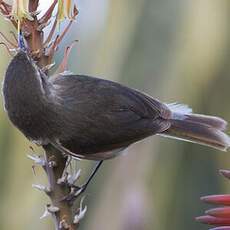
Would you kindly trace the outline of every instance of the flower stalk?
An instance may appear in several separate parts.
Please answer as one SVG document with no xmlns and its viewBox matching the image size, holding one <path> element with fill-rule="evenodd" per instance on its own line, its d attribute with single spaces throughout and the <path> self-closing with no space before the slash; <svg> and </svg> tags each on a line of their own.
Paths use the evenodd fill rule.
<svg viewBox="0 0 230 230">
<path fill-rule="evenodd" d="M 26 48 L 29 55 L 35 60 L 37 64 L 47 75 L 51 66 L 53 66 L 53 57 L 59 45 L 69 30 L 78 13 L 76 5 L 72 0 L 54 0 L 53 2 L 44 14 L 40 15 L 38 11 L 39 0 L 14 0 L 12 5 L 2 0 L 0 0 L 0 12 L 3 16 L 10 21 L 18 33 L 22 33 L 26 43 Z M 70 175 L 67 169 L 69 162 L 68 157 L 65 156 L 58 150 L 49 145 L 43 147 L 45 151 L 44 157 L 39 157 L 33 154 L 28 156 L 37 165 L 43 168 L 48 178 L 48 186 L 38 185 L 33 185 L 33 187 L 45 193 L 50 198 L 51 203 L 46 205 L 44 213 L 41 218 L 52 216 L 53 218 L 56 230 L 65 230 L 63 229 L 73 230 L 77 229 L 80 221 L 86 213 L 87 207 L 83 207 L 83 198 L 80 203 L 80 208 L 74 212 L 73 205 L 78 196 L 77 195 L 81 188 L 75 185 L 80 175 L 80 170 L 74 175 Z M 0 36 L 4 41 L 0 44 L 4 44 L 10 54 L 11 53 L 18 49 L 18 37 L 13 32 L 13 42 L 0 31 Z M 64 59 L 61 65 L 57 70 L 60 72 L 66 70 L 67 61 L 72 45 L 66 48 Z M 64 20 L 69 20 L 69 22 L 62 32 L 59 25 Z M 44 29 L 51 23 L 52 25 L 47 37 L 44 37 Z M 56 14 L 52 13 L 57 9 Z"/>
</svg>

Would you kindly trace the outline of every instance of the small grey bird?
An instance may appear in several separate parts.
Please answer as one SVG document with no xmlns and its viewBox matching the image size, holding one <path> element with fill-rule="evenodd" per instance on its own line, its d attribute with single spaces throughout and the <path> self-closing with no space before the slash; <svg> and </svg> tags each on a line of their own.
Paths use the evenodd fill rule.
<svg viewBox="0 0 230 230">
<path fill-rule="evenodd" d="M 3 85 L 3 91 L 5 108 L 12 123 L 30 140 L 44 146 L 50 144 L 61 151 L 68 154 L 85 159 L 100 160 L 104 160 L 117 156 L 119 152 L 134 143 L 149 136 L 157 134 L 165 136 L 210 146 L 222 150 L 227 150 L 230 145 L 230 139 L 228 135 L 224 133 L 227 125 L 226 121 L 218 117 L 197 114 L 193 114 L 189 107 L 175 103 L 169 104 L 163 103 L 141 92 L 111 81 L 101 79 L 87 76 L 70 74 L 60 74 L 56 76 L 47 77 L 42 71 L 28 55 L 25 51 L 21 50 L 14 57 L 7 69 Z"/>
</svg>

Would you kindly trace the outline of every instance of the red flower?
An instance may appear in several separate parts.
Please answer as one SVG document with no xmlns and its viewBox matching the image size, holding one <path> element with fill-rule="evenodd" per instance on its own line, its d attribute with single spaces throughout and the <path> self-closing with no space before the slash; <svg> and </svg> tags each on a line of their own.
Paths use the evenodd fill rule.
<svg viewBox="0 0 230 230">
<path fill-rule="evenodd" d="M 230 230 L 230 194 L 227 194 L 223 195 L 214 195 L 202 197 L 201 196 L 201 200 L 208 203 L 217 205 L 221 205 L 220 207 L 214 208 L 206 211 L 204 216 L 197 217 L 196 220 L 202 223 L 203 223 L 215 226 L 214 228 L 210 229 L 211 230 Z M 220 173 L 227 178 L 230 179 L 230 171 L 228 170 L 220 170 Z"/>
</svg>

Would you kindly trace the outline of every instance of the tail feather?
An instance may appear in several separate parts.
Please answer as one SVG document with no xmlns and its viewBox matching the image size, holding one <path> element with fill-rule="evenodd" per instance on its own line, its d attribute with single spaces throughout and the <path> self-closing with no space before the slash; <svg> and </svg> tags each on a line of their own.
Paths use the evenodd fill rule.
<svg viewBox="0 0 230 230">
<path fill-rule="evenodd" d="M 160 134 L 169 137 L 183 140 L 209 146 L 218 149 L 225 151 L 230 147 L 230 137 L 222 131 L 226 130 L 227 122 L 221 118 L 213 116 L 209 116 L 197 114 L 192 114 L 190 109 L 186 111 L 187 106 L 172 104 L 168 106 L 171 110 L 172 114 L 172 118 L 170 119 L 171 125 L 169 129 Z"/>
<path fill-rule="evenodd" d="M 210 116 L 198 114 L 187 114 L 185 120 L 193 122 L 198 122 L 196 123 L 204 124 L 211 127 L 215 128 L 222 131 L 226 130 L 227 126 L 227 122 L 221 118 L 213 116 Z"/>
</svg>

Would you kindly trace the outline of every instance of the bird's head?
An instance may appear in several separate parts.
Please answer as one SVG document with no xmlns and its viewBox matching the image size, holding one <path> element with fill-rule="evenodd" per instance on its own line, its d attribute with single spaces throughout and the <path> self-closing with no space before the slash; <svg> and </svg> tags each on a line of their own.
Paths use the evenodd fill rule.
<svg viewBox="0 0 230 230">
<path fill-rule="evenodd" d="M 44 89 L 45 79 L 44 74 L 40 68 L 36 63 L 30 56 L 27 49 L 23 38 L 21 34 L 19 34 L 18 43 L 19 48 L 16 54 L 13 58 L 9 64 L 5 75 L 4 86 L 4 92 L 8 92 L 8 94 L 4 96 L 11 95 L 16 95 L 23 96 L 23 98 L 26 94 L 28 98 L 29 95 L 34 96 L 42 96 L 44 93 Z"/>
</svg>

